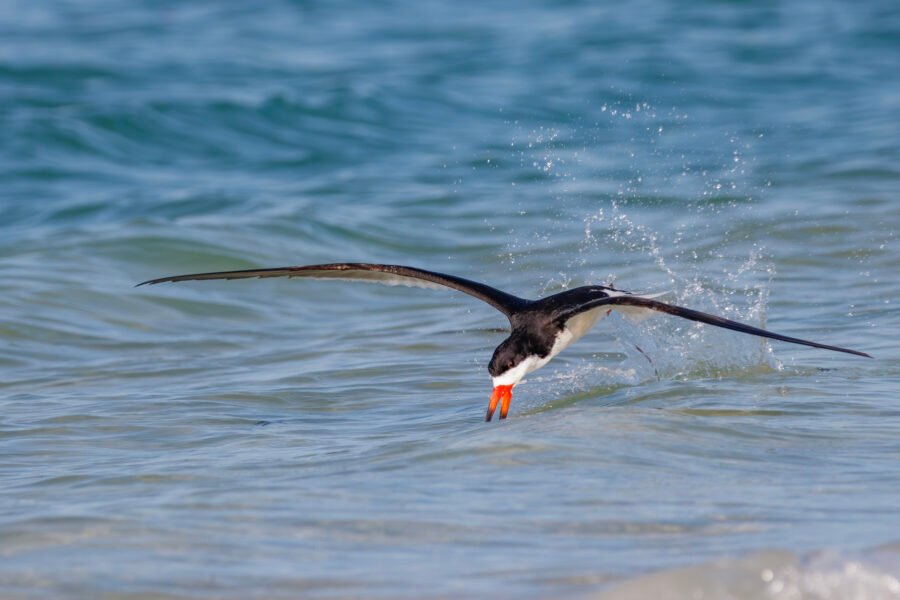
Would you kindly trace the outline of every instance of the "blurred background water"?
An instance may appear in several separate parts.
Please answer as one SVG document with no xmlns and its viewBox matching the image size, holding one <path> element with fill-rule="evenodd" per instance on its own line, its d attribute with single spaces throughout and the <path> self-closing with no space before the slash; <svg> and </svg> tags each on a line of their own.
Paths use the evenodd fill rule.
<svg viewBox="0 0 900 600">
<path fill-rule="evenodd" d="M 210 2 L 5 0 L 0 12 L 0 596 L 134 598 L 539 597 L 900 598 L 900 376 L 897 229 L 900 218 L 900 10 L 896 2 L 577 2 Z M 786 333 L 871 352 L 870 360 L 745 337 L 663 317 L 636 325 L 614 317 L 517 389 L 509 421 L 481 423 L 490 388 L 485 366 L 506 322 L 489 308 L 458 294 L 328 282 L 290 281 L 202 282 L 134 289 L 144 279 L 186 272 L 353 260 L 407 264 L 467 276 L 530 298 L 593 281 L 647 292 L 671 290 L 670 300 Z M 637 343 L 653 358 L 655 369 L 632 348 Z"/>
</svg>

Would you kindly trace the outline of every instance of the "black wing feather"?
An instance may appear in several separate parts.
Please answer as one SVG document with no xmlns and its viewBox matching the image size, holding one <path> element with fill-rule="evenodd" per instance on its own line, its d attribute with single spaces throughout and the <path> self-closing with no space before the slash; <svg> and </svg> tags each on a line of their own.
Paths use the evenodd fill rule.
<svg viewBox="0 0 900 600">
<path fill-rule="evenodd" d="M 577 307 L 568 309 L 554 316 L 557 320 L 564 322 L 580 313 L 605 305 L 626 305 L 646 308 L 691 320 L 739 332 L 796 344 L 872 358 L 872 356 L 866 353 L 841 347 L 823 344 L 798 338 L 783 335 L 706 313 L 638 296 L 627 295 L 594 299 Z"/>
<path fill-rule="evenodd" d="M 378 282 L 393 285 L 406 285 L 422 287 L 446 287 L 460 291 L 479 299 L 494 307 L 508 317 L 527 306 L 530 301 L 517 297 L 481 283 L 454 276 L 406 266 L 363 263 L 333 263 L 328 264 L 202 273 L 173 276 L 149 280 L 137 285 L 196 280 L 207 280 L 282 277 L 303 277 L 325 279 L 340 279 Z"/>
</svg>

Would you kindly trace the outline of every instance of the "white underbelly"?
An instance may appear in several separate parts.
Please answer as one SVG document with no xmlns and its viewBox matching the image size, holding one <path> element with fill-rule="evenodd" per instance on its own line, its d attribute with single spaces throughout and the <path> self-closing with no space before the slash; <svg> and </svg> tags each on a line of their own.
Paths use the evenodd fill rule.
<svg viewBox="0 0 900 600">
<path fill-rule="evenodd" d="M 570 319 L 566 322 L 565 327 L 559 335 L 556 343 L 551 354 L 555 354 L 567 347 L 585 335 L 593 326 L 597 321 L 607 316 L 611 309 L 607 306 L 603 306 L 581 313 Z"/>
</svg>

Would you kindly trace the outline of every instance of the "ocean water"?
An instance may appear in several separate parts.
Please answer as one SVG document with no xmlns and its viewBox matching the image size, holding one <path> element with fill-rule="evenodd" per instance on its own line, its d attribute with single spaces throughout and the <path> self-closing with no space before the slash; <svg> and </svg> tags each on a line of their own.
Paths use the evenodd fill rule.
<svg viewBox="0 0 900 600">
<path fill-rule="evenodd" d="M 0 6 L 0 592 L 3 598 L 640 598 L 900 598 L 900 254 L 900 10 L 895 2 L 497 2 L 197 2 L 6 0 Z M 296 280 L 196 282 L 135 288 L 144 279 L 190 272 L 354 260 L 408 264 L 476 279 L 529 298 L 587 283 L 611 283 L 792 335 L 870 352 L 873 360 L 752 338 L 662 316 L 635 324 L 615 315 L 517 388 L 508 421 L 483 423 L 490 387 L 486 364 L 507 323 L 489 307 L 453 292 Z"/>
</svg>

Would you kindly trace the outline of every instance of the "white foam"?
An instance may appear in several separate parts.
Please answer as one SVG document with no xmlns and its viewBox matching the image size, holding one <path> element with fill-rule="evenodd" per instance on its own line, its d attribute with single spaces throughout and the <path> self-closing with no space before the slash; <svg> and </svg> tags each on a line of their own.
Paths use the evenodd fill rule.
<svg viewBox="0 0 900 600">
<path fill-rule="evenodd" d="M 703 598 L 722 600 L 767 599 L 802 600 L 900 600 L 900 543 L 877 548 L 857 555 L 850 555 L 832 551 L 818 552 L 802 558 L 785 551 L 772 550 L 759 552 L 745 557 L 717 560 L 686 567 L 658 572 L 628 580 L 600 593 L 597 597 L 603 600 L 692 600 Z"/>
</svg>

